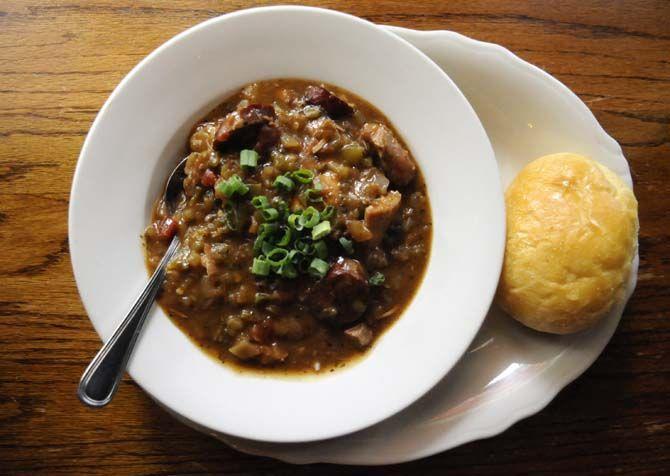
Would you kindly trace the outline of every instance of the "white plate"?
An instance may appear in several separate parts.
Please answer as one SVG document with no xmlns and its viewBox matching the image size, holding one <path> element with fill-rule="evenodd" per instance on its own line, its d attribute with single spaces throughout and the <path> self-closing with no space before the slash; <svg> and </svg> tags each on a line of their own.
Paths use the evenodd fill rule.
<svg viewBox="0 0 670 476">
<path fill-rule="evenodd" d="M 204 354 L 157 308 L 152 312 L 128 368 L 135 381 L 158 402 L 209 431 L 274 442 L 313 441 L 351 433 L 384 420 L 419 399 L 456 364 L 480 328 L 495 291 L 504 249 L 504 206 L 496 162 L 484 129 L 466 100 L 442 70 L 409 43 L 375 25 L 355 17 L 328 10 L 299 7 L 270 7 L 240 11 L 209 20 L 174 37 L 147 57 L 125 77 L 102 108 L 87 137 L 78 162 L 72 188 L 69 223 L 71 257 L 79 291 L 91 321 L 103 339 L 108 339 L 147 279 L 139 236 L 149 221 L 151 205 L 180 156 L 192 125 L 222 99 L 249 82 L 276 77 L 299 77 L 336 84 L 362 96 L 381 109 L 403 135 L 425 174 L 433 215 L 434 244 L 426 274 L 418 292 L 401 319 L 382 336 L 373 349 L 360 363 L 315 379 L 283 379 L 237 372 Z"/>
<path fill-rule="evenodd" d="M 388 464 L 408 461 L 432 455 L 471 441 L 496 435 L 518 421 L 539 411 L 547 405 L 560 390 L 586 370 L 597 358 L 611 337 L 621 317 L 625 303 L 621 303 L 596 329 L 574 336 L 549 336 L 525 329 L 496 309 L 491 310 L 483 327 L 467 353 L 445 379 L 422 399 L 401 413 L 373 427 L 346 437 L 305 445 L 267 445 L 218 436 L 240 451 L 273 457 L 292 463 Z M 498 45 L 480 42 L 446 31 L 424 32 L 388 27 L 392 31 L 414 44 L 441 66 L 459 86 L 477 112 L 491 140 L 506 185 L 522 166 L 538 156 L 561 151 L 572 151 L 593 157 L 617 172 L 627 184 L 632 185 L 629 168 L 620 147 L 601 127 L 581 100 L 557 80 Z M 628 288 L 627 299 L 635 287 L 638 262 L 636 257 Z"/>
</svg>

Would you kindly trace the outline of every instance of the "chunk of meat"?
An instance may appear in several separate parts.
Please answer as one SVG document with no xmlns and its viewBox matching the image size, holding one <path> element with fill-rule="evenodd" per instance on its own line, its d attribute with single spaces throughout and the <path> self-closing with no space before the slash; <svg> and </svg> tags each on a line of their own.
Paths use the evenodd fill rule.
<svg viewBox="0 0 670 476">
<path fill-rule="evenodd" d="M 373 270 L 383 269 L 388 266 L 388 257 L 385 251 L 380 247 L 378 246 L 371 249 L 368 254 L 366 261 L 367 268 Z"/>
<path fill-rule="evenodd" d="M 346 135 L 344 130 L 341 126 L 331 119 L 327 117 L 323 117 L 310 121 L 306 126 L 305 130 L 311 136 L 306 145 L 307 149 L 314 155 L 328 155 L 339 151 L 346 142 Z"/>
<path fill-rule="evenodd" d="M 273 146 L 279 138 L 279 133 L 272 123 L 276 117 L 274 107 L 270 105 L 251 104 L 228 114 L 221 120 L 216 131 L 215 140 L 215 146 L 219 148 L 233 148 L 256 147 L 260 141 L 263 143 L 263 148 L 265 148 L 269 142 L 268 137 L 274 140 Z"/>
<path fill-rule="evenodd" d="M 313 286 L 308 292 L 306 298 L 308 304 L 319 318 L 336 325 L 344 325 L 356 321 L 364 312 L 368 306 L 369 289 L 367 273 L 360 262 L 352 258 L 339 257 L 331 267 L 327 275 Z"/>
<path fill-rule="evenodd" d="M 266 155 L 272 147 L 278 143 L 280 139 L 281 135 L 280 130 L 276 126 L 272 125 L 263 125 L 259 130 L 254 148 L 260 155 Z"/>
<path fill-rule="evenodd" d="M 362 127 L 361 136 L 373 148 L 379 158 L 381 167 L 392 182 L 398 185 L 406 185 L 413 180 L 416 174 L 416 166 L 410 157 L 409 153 L 399 142 L 389 128 L 382 124 L 376 123 L 367 123 Z"/>
<path fill-rule="evenodd" d="M 227 350 L 241 360 L 245 360 L 256 359 L 265 365 L 283 361 L 288 356 L 288 352 L 275 343 L 271 345 L 263 345 L 255 344 L 244 338 L 243 337 Z"/>
<path fill-rule="evenodd" d="M 371 231 L 368 229 L 363 220 L 347 220 L 346 225 L 347 229 L 353 240 L 357 242 L 366 242 L 372 239 L 373 236 Z"/>
<path fill-rule="evenodd" d="M 331 171 L 327 171 L 316 176 L 314 182 L 319 184 L 322 188 L 322 194 L 326 203 L 333 206 L 338 206 L 340 194 L 340 179 L 338 175 Z"/>
<path fill-rule="evenodd" d="M 371 233 L 370 244 L 375 247 L 382 239 L 387 229 L 400 208 L 402 195 L 396 191 L 391 191 L 386 195 L 376 199 L 365 209 L 364 220 L 365 226 Z"/>
<path fill-rule="evenodd" d="M 230 245 L 223 243 L 214 243 L 216 244 L 205 243 L 203 247 L 203 252 L 200 260 L 202 265 L 204 266 L 209 277 L 216 277 L 222 272 L 223 264 L 227 258 L 230 252 Z"/>
<path fill-rule="evenodd" d="M 306 90 L 304 98 L 306 103 L 312 105 L 317 105 L 323 108 L 329 116 L 336 119 L 342 117 L 352 114 L 354 110 L 350 105 L 325 88 L 318 86 L 309 86 Z"/>
<path fill-rule="evenodd" d="M 344 334 L 354 342 L 359 348 L 363 348 L 369 345 L 373 338 L 373 333 L 371 329 L 364 323 L 360 323 L 344 331 Z"/>
<path fill-rule="evenodd" d="M 261 354 L 261 346 L 251 343 L 247 338 L 243 338 L 239 340 L 227 350 L 237 357 L 242 360 L 247 360 L 256 357 Z"/>
<path fill-rule="evenodd" d="M 359 198 L 362 203 L 366 204 L 370 204 L 372 200 L 386 194 L 389 186 L 389 180 L 377 167 L 371 167 L 362 171 L 354 183 L 352 192 Z"/>
<path fill-rule="evenodd" d="M 258 359 L 262 364 L 266 365 L 279 362 L 283 362 L 288 356 L 288 352 L 279 345 L 276 342 L 271 345 L 264 345 L 260 346 L 260 353 Z"/>
</svg>

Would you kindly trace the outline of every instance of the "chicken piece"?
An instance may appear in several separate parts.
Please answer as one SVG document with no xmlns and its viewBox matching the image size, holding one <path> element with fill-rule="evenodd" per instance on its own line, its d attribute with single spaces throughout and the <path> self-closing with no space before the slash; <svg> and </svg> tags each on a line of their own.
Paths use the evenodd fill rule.
<svg viewBox="0 0 670 476">
<path fill-rule="evenodd" d="M 364 220 L 365 227 L 371 232 L 371 237 L 369 243 L 372 247 L 380 243 L 387 229 L 400 208 L 402 195 L 396 191 L 391 191 L 386 195 L 376 199 L 365 209 Z"/>
<path fill-rule="evenodd" d="M 322 188 L 322 195 L 326 204 L 338 207 L 340 195 L 340 180 L 337 174 L 331 171 L 327 171 L 316 176 L 314 182 L 319 184 Z"/>
<path fill-rule="evenodd" d="M 347 220 L 346 225 L 347 229 L 353 240 L 357 242 L 366 242 L 372 239 L 373 236 L 371 231 L 368 229 L 363 220 Z"/>
<path fill-rule="evenodd" d="M 214 277 L 220 274 L 223 265 L 230 251 L 230 245 L 223 243 L 213 243 L 215 244 L 205 243 L 203 247 L 203 252 L 201 255 L 201 264 L 204 266 L 209 277 Z"/>
<path fill-rule="evenodd" d="M 344 334 L 354 342 L 359 348 L 363 348 L 369 345 L 373 338 L 373 333 L 371 329 L 364 323 L 360 323 L 344 331 Z"/>
<path fill-rule="evenodd" d="M 389 180 L 380 170 L 375 167 L 371 167 L 362 171 L 354 183 L 352 193 L 356 195 L 360 200 L 361 203 L 370 204 L 372 200 L 386 194 L 389 186 Z"/>
<path fill-rule="evenodd" d="M 245 338 L 239 340 L 227 350 L 237 357 L 242 360 L 247 360 L 256 357 L 261 354 L 261 346 L 252 343 Z"/>
<path fill-rule="evenodd" d="M 416 174 L 416 166 L 410 157 L 409 153 L 399 142 L 389 128 L 382 124 L 376 123 L 367 123 L 362 127 L 361 137 L 369 144 L 373 147 L 379 158 L 381 167 L 392 182 L 397 185 L 401 186 L 406 185 L 413 180 Z"/>
<path fill-rule="evenodd" d="M 260 354 L 257 359 L 264 365 L 266 365 L 279 362 L 283 362 L 288 356 L 288 352 L 279 345 L 276 342 L 271 345 L 264 345 L 260 346 Z"/>
<path fill-rule="evenodd" d="M 306 126 L 305 130 L 311 136 L 306 145 L 313 155 L 328 155 L 339 151 L 345 142 L 345 132 L 343 128 L 334 121 L 328 117 L 323 117 L 310 121 Z"/>
</svg>

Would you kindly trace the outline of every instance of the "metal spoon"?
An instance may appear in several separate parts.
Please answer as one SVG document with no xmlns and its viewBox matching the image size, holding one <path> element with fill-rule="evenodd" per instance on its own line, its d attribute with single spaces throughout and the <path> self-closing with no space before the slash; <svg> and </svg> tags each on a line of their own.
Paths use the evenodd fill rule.
<svg viewBox="0 0 670 476">
<path fill-rule="evenodd" d="M 80 381 L 77 394 L 79 398 L 83 403 L 92 407 L 102 407 L 110 402 L 117 389 L 139 334 L 163 282 L 166 267 L 180 244 L 179 236 L 175 235 L 161 260 L 144 289 L 125 318 L 120 324 L 112 336 L 103 346 L 84 372 Z M 164 191 L 164 199 L 171 213 L 176 208 L 179 192 L 183 189 L 184 167 L 187 159 L 183 159 L 172 172 L 169 178 Z"/>
</svg>

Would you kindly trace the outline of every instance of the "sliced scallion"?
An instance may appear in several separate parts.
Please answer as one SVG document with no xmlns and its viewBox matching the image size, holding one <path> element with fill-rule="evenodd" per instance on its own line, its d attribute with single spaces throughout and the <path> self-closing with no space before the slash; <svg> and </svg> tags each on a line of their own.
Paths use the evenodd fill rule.
<svg viewBox="0 0 670 476">
<path fill-rule="evenodd" d="M 287 221 L 290 227 L 296 230 L 297 231 L 301 231 L 304 227 L 304 226 L 300 221 L 301 215 L 299 214 L 294 213 L 289 215 Z"/>
<path fill-rule="evenodd" d="M 298 273 L 293 263 L 287 261 L 278 268 L 277 272 L 280 276 L 291 279 L 297 277 Z"/>
<path fill-rule="evenodd" d="M 249 191 L 249 187 L 242 180 L 238 175 L 234 175 L 224 181 L 219 181 L 216 186 L 217 191 L 229 198 L 233 198 L 235 196 L 244 196 Z"/>
<path fill-rule="evenodd" d="M 282 237 L 277 241 L 276 245 L 281 247 L 285 247 L 289 245 L 290 242 L 292 237 L 292 233 L 290 228 L 288 227 L 284 227 L 284 231 Z"/>
<path fill-rule="evenodd" d="M 269 207 L 269 202 L 266 196 L 262 195 L 257 195 L 259 196 L 255 196 L 251 199 L 251 203 L 253 207 L 257 209 L 261 209 L 261 210 L 266 208 Z"/>
<path fill-rule="evenodd" d="M 328 204 L 321 212 L 321 218 L 323 219 L 327 219 L 331 218 L 334 213 L 335 210 L 333 206 L 329 205 Z"/>
<path fill-rule="evenodd" d="M 312 230 L 312 239 L 316 241 L 321 239 L 328 235 L 331 231 L 331 227 L 330 222 L 324 221 L 316 225 Z"/>
<path fill-rule="evenodd" d="M 279 217 L 279 213 L 275 208 L 269 207 L 264 209 L 261 212 L 263 219 L 267 222 L 272 222 L 276 221 Z"/>
<path fill-rule="evenodd" d="M 261 246 L 261 250 L 263 254 L 267 255 L 271 252 L 277 247 L 268 241 L 264 240 Z"/>
<path fill-rule="evenodd" d="M 274 233 L 279 230 L 279 224 L 275 223 L 262 223 L 259 227 L 259 235 L 266 235 L 266 236 Z"/>
<path fill-rule="evenodd" d="M 315 255 L 319 258 L 324 259 L 328 257 L 328 248 L 325 242 L 321 240 L 313 242 L 314 251 Z"/>
<path fill-rule="evenodd" d="M 313 244 L 309 240 L 309 238 L 299 238 L 294 245 L 295 249 L 305 255 L 310 255 L 314 254 L 314 248 Z"/>
<path fill-rule="evenodd" d="M 289 251 L 283 248 L 276 247 L 270 251 L 266 255 L 267 260 L 272 267 L 278 268 L 285 263 L 289 253 Z"/>
<path fill-rule="evenodd" d="M 313 258 L 308 269 L 308 273 L 312 276 L 317 278 L 321 278 L 325 276 L 329 268 L 329 264 L 325 261 L 319 258 Z"/>
<path fill-rule="evenodd" d="M 317 188 L 311 188 L 306 190 L 303 193 L 303 197 L 307 202 L 312 203 L 319 203 L 323 201 L 323 197 L 321 195 L 321 190 Z"/>
<path fill-rule="evenodd" d="M 253 169 L 257 167 L 258 163 L 259 155 L 256 151 L 247 149 L 245 149 L 240 152 L 240 165 L 245 168 L 249 168 Z"/>
<path fill-rule="evenodd" d="M 344 250 L 348 255 L 353 254 L 354 250 L 353 242 L 345 237 L 340 237 L 338 241 Z"/>
<path fill-rule="evenodd" d="M 280 190 L 288 192 L 292 191 L 296 187 L 292 179 L 283 175 L 277 176 L 273 183 L 273 187 Z"/>
<path fill-rule="evenodd" d="M 253 261 L 251 270 L 252 274 L 260 276 L 268 276 L 270 272 L 270 264 L 265 256 L 259 256 L 261 257 L 254 258 Z"/>
<path fill-rule="evenodd" d="M 308 169 L 299 169 L 291 173 L 291 178 L 303 184 L 308 184 L 313 180 L 314 176 L 314 172 Z"/>
<path fill-rule="evenodd" d="M 301 225 L 305 228 L 313 228 L 319 223 L 320 219 L 320 214 L 318 210 L 310 206 L 304 210 L 298 219 Z"/>
</svg>

